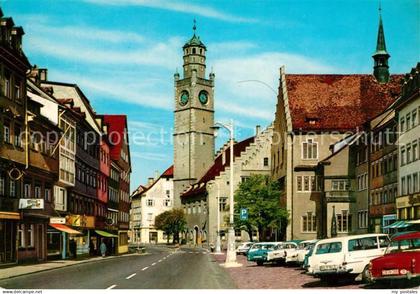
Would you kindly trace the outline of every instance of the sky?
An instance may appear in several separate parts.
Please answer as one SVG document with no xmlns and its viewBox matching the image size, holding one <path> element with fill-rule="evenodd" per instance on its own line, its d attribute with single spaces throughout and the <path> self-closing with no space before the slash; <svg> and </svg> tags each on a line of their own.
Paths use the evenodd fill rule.
<svg viewBox="0 0 420 294">
<path fill-rule="evenodd" d="M 132 166 L 131 190 L 169 167 L 173 160 L 172 134 L 174 99 L 173 75 L 177 70 L 182 73 L 182 46 L 192 35 L 193 18 L 197 20 L 197 33 L 207 47 L 207 75 L 212 69 L 215 74 L 215 121 L 226 122 L 233 118 L 235 124 L 236 140 L 242 140 L 254 134 L 256 125 L 268 126 L 274 118 L 280 66 L 285 66 L 287 73 L 372 73 L 373 61 L 371 57 L 375 49 L 379 17 L 379 0 L 229 0 L 196 1 L 174 0 L 0 0 L 0 5 L 5 15 L 13 17 L 15 24 L 24 28 L 24 51 L 32 65 L 48 69 L 48 80 L 78 84 L 90 101 L 96 112 L 102 114 L 126 114 L 128 118 L 129 136 Z M 391 73 L 407 73 L 420 59 L 420 6 L 418 0 L 381 0 L 387 49 L 391 56 L 389 63 Z M 215 144 L 218 149 L 228 138 L 227 132 L 220 132 Z"/>
</svg>

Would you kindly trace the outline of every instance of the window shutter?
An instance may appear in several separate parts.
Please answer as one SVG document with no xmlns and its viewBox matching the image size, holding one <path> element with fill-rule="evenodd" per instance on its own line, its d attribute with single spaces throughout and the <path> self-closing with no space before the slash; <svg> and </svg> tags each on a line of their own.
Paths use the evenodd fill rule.
<svg viewBox="0 0 420 294">
<path fill-rule="evenodd" d="M 0 118 L 0 146 L 3 145 L 4 139 L 3 140 L 4 133 L 4 129 L 3 122 Z"/>
</svg>

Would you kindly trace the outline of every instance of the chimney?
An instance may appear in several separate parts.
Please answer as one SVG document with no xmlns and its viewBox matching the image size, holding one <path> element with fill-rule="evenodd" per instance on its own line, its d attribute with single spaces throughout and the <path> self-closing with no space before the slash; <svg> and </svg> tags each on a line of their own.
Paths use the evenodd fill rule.
<svg viewBox="0 0 420 294">
<path fill-rule="evenodd" d="M 256 125 L 255 132 L 255 136 L 258 136 L 261 132 L 261 126 L 260 125 Z"/>
<path fill-rule="evenodd" d="M 48 69 L 44 68 L 40 68 L 39 71 L 39 77 L 40 81 L 47 81 L 47 77 Z"/>
<path fill-rule="evenodd" d="M 160 175 L 158 170 L 155 170 L 155 175 L 154 179 L 157 180 L 158 179 Z"/>
<path fill-rule="evenodd" d="M 151 186 L 154 182 L 154 178 L 150 177 L 148 179 L 148 186 Z"/>
</svg>

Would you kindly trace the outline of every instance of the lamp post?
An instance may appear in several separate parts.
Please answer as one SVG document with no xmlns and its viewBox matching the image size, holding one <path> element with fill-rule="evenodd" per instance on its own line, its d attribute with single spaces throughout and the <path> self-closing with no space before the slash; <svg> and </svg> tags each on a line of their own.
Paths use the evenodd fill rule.
<svg viewBox="0 0 420 294">
<path fill-rule="evenodd" d="M 221 252 L 221 246 L 220 227 L 220 187 L 219 182 L 216 182 L 217 186 L 217 225 L 217 229 L 216 246 L 215 253 L 218 254 L 222 253 Z"/>
<path fill-rule="evenodd" d="M 229 205 L 230 209 L 229 216 L 228 242 L 226 257 L 224 265 L 225 267 L 229 267 L 242 266 L 236 262 L 235 234 L 234 225 L 234 201 L 233 192 L 234 192 L 233 188 L 234 178 L 233 180 L 234 172 L 233 162 L 234 156 L 234 125 L 232 119 L 229 124 L 225 124 L 218 122 L 215 123 L 214 129 L 218 129 L 222 127 L 228 130 L 230 134 L 230 178 L 229 182 L 230 188 Z"/>
</svg>

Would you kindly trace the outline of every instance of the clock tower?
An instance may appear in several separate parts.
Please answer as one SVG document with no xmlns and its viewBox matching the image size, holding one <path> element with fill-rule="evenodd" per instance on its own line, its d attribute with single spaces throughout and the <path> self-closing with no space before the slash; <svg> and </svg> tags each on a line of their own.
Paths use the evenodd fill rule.
<svg viewBox="0 0 420 294">
<path fill-rule="evenodd" d="M 175 207 L 180 207 L 181 203 L 180 194 L 190 185 L 199 180 L 213 163 L 214 159 L 214 132 L 212 128 L 214 124 L 214 73 L 210 73 L 207 80 L 205 75 L 206 65 L 206 47 L 196 35 L 196 26 L 194 21 L 193 34 L 192 38 L 183 46 L 183 75 L 181 79 L 179 72 L 174 74 L 174 105 L 175 107 L 174 114 L 174 201 Z"/>
</svg>

